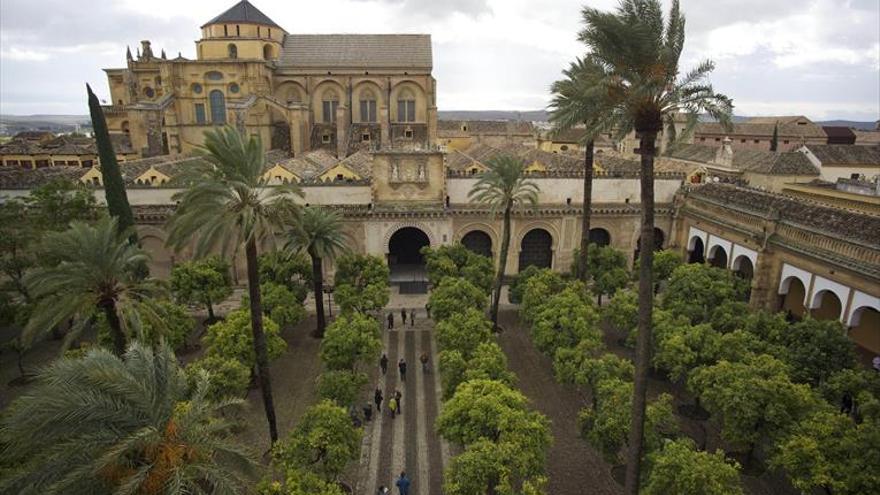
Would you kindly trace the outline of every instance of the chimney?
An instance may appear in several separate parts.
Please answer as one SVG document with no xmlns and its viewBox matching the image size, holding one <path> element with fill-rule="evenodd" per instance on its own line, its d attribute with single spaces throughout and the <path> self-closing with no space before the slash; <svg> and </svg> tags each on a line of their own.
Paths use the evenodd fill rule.
<svg viewBox="0 0 880 495">
<path fill-rule="evenodd" d="M 724 137 L 722 148 L 717 149 L 714 162 L 718 165 L 720 165 L 728 168 L 732 168 L 733 149 L 732 151 L 731 141 L 729 137 Z"/>
</svg>

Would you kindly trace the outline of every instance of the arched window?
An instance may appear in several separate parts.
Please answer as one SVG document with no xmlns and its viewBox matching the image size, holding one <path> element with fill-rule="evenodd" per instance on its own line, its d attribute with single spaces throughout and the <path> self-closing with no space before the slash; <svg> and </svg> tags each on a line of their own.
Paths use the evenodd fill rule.
<svg viewBox="0 0 880 495">
<path fill-rule="evenodd" d="M 338 94 L 332 89 L 327 89 L 322 96 L 322 119 L 324 123 L 332 123 L 336 122 L 336 112 L 338 105 Z"/>
<path fill-rule="evenodd" d="M 211 123 L 217 125 L 222 125 L 226 123 L 226 116 L 225 97 L 222 91 L 218 90 L 212 90 L 209 95 L 211 116 Z"/>
<path fill-rule="evenodd" d="M 416 104 L 414 94 L 408 89 L 404 89 L 399 93 L 398 98 L 397 118 L 398 122 L 415 122 L 416 118 Z"/>
<path fill-rule="evenodd" d="M 228 48 L 228 58 L 235 59 L 238 57 L 237 47 L 234 43 L 230 43 L 227 48 Z"/>
<path fill-rule="evenodd" d="M 273 53 L 272 46 L 269 44 L 265 44 L 263 48 L 263 56 L 265 60 L 271 60 L 273 57 Z"/>
<path fill-rule="evenodd" d="M 285 101 L 288 104 L 301 101 L 300 93 L 295 87 L 291 86 L 286 91 Z"/>
<path fill-rule="evenodd" d="M 367 89 L 361 92 L 360 101 L 360 120 L 364 123 L 372 123 L 377 122 L 376 97 L 372 90 Z"/>
</svg>

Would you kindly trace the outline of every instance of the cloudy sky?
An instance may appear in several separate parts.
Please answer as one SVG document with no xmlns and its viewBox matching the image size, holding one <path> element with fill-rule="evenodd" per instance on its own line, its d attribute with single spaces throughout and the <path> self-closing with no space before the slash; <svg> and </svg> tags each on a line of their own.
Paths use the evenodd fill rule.
<svg viewBox="0 0 880 495">
<path fill-rule="evenodd" d="M 682 64 L 686 68 L 707 57 L 716 61 L 717 68 L 711 79 L 717 90 L 733 97 L 738 115 L 804 114 L 815 119 L 840 118 L 871 121 L 880 119 L 880 2 L 876 0 L 681 0 L 687 17 L 687 45 Z M 548 87 L 568 62 L 584 51 L 575 36 L 580 27 L 579 7 L 586 4 L 607 10 L 617 4 L 617 0 L 252 0 L 256 6 L 291 33 L 377 33 L 386 32 L 431 33 L 434 47 L 434 74 L 437 79 L 440 110 L 527 110 L 543 108 L 549 99 Z M 102 68 L 124 66 L 126 44 L 134 49 L 141 39 L 150 39 L 157 54 L 163 47 L 171 58 L 179 52 L 193 59 L 200 25 L 232 5 L 235 0 L 91 0 L 86 3 L 67 0 L 0 0 L 0 114 L 85 114 L 84 82 L 90 82 L 104 99 L 109 94 Z"/>
</svg>

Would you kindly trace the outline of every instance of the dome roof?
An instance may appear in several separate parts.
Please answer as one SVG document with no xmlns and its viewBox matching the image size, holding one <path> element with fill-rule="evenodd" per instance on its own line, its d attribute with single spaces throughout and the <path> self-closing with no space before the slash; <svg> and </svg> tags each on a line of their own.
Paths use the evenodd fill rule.
<svg viewBox="0 0 880 495">
<path fill-rule="evenodd" d="M 264 25 L 283 29 L 262 12 L 246 0 L 242 0 L 221 14 L 204 24 L 202 28 L 212 24 L 235 23 L 244 23 Z"/>
</svg>

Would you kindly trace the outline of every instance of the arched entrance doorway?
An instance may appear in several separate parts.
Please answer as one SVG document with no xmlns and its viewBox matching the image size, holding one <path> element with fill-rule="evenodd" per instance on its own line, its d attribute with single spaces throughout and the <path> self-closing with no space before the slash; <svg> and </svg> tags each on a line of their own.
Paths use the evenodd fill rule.
<svg viewBox="0 0 880 495">
<path fill-rule="evenodd" d="M 837 295 L 833 292 L 829 290 L 822 290 L 814 296 L 811 314 L 816 320 L 837 320 L 841 318 L 842 307 L 842 303 Z"/>
<path fill-rule="evenodd" d="M 728 262 L 728 256 L 726 250 L 722 247 L 718 246 L 714 246 L 709 254 L 709 264 L 714 267 L 719 268 L 726 269 Z"/>
<path fill-rule="evenodd" d="M 805 311 L 804 302 L 806 295 L 806 289 L 801 280 L 795 277 L 790 277 L 783 281 L 780 287 L 780 310 L 787 313 L 790 313 L 792 317 L 799 320 L 803 318 Z"/>
<path fill-rule="evenodd" d="M 654 240 L 654 252 L 656 252 L 663 249 L 663 247 L 665 240 L 665 236 L 664 232 L 660 229 L 655 227 L 653 230 Z M 636 242 L 633 260 L 638 260 L 640 255 L 641 240 L 641 236 L 639 236 Z"/>
<path fill-rule="evenodd" d="M 848 336 L 859 348 L 861 354 L 867 355 L 865 360 L 869 361 L 876 355 L 880 355 L 880 312 L 872 307 L 863 306 L 854 310 L 853 315 L 850 321 L 851 326 L 848 332 Z"/>
<path fill-rule="evenodd" d="M 530 231 L 525 235 L 521 241 L 518 270 L 521 271 L 530 266 L 535 266 L 539 268 L 551 268 L 552 262 L 552 237 L 550 233 L 543 229 L 538 228 Z"/>
<path fill-rule="evenodd" d="M 746 301 L 750 301 L 751 291 L 751 284 L 754 274 L 754 267 L 750 258 L 743 256 L 739 256 L 733 261 L 732 268 L 736 276 L 743 280 L 743 283 L 747 285 L 746 291 L 744 297 Z"/>
<path fill-rule="evenodd" d="M 424 258 L 420 251 L 424 247 L 430 245 L 430 240 L 425 232 L 415 227 L 405 227 L 396 231 L 389 239 L 388 252 L 388 262 L 390 270 L 390 283 L 400 285 L 400 293 L 423 293 L 427 291 L 427 279 Z"/>
<path fill-rule="evenodd" d="M 702 239 L 698 237 L 695 237 L 691 239 L 692 245 L 689 249 L 688 259 L 688 263 L 704 263 L 705 261 L 704 253 L 705 247 Z"/>
<path fill-rule="evenodd" d="M 492 240 L 488 234 L 479 230 L 473 230 L 464 235 L 461 242 L 467 249 L 475 253 L 491 258 L 492 256 Z"/>
<path fill-rule="evenodd" d="M 600 247 L 608 246 L 611 242 L 610 233 L 606 229 L 600 228 L 594 228 L 589 231 L 589 244 L 595 244 Z"/>
</svg>

